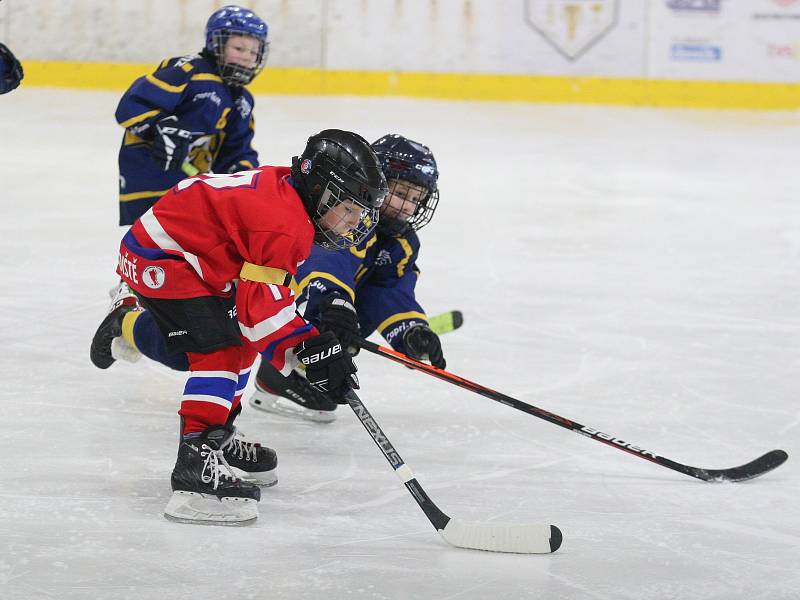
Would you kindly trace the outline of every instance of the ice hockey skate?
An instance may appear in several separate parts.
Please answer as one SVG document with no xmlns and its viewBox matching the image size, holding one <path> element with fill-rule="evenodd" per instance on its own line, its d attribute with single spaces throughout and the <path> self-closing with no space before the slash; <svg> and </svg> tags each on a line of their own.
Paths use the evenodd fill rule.
<svg viewBox="0 0 800 600">
<path fill-rule="evenodd" d="M 312 387 L 304 377 L 293 370 L 288 377 L 284 377 L 276 370 L 269 367 L 269 372 L 263 364 L 255 380 L 255 390 L 249 400 L 250 405 L 254 408 L 263 411 L 288 417 L 297 418 L 322 423 L 330 423 L 336 419 L 336 404 L 325 395 Z"/>
<path fill-rule="evenodd" d="M 232 469 L 235 475 L 245 481 L 253 483 L 261 487 L 270 487 L 277 484 L 277 456 L 275 451 L 257 442 L 250 441 L 237 429 L 235 434 L 224 448 L 223 453 L 225 459 Z"/>
<path fill-rule="evenodd" d="M 142 355 L 122 337 L 122 324 L 125 314 L 132 311 L 142 310 L 137 298 L 125 282 L 120 282 L 112 291 L 114 295 L 107 315 L 98 328 L 93 338 L 90 351 L 90 357 L 93 364 L 101 369 L 107 369 L 117 360 L 121 359 L 130 362 L 136 362 Z"/>
<path fill-rule="evenodd" d="M 258 486 L 237 477 L 225 457 L 225 450 L 233 439 L 234 429 L 224 425 L 218 425 L 207 428 L 199 437 L 182 440 L 179 447 L 177 460 L 171 478 L 173 494 L 164 511 L 165 517 L 176 522 L 212 525 L 245 525 L 254 522 L 258 516 L 257 504 L 260 499 L 260 490 Z"/>
</svg>

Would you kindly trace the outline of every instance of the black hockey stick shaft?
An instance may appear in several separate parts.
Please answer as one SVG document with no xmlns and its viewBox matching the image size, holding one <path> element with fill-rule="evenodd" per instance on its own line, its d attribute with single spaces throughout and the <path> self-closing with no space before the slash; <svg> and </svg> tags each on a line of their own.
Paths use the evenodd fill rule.
<svg viewBox="0 0 800 600">
<path fill-rule="evenodd" d="M 345 396 L 348 403 L 374 441 L 421 509 L 434 527 L 447 542 L 457 547 L 500 552 L 547 554 L 556 551 L 561 545 L 563 538 L 561 531 L 554 525 L 547 525 L 484 523 L 468 523 L 457 519 L 453 519 L 440 510 L 429 497 L 355 392 L 351 390 Z"/>
<path fill-rule="evenodd" d="M 444 370 L 432 366 L 409 357 L 401 353 L 366 340 L 358 340 L 359 346 L 368 351 L 478 394 L 577 433 L 656 464 L 705 481 L 744 481 L 761 475 L 781 465 L 789 456 L 784 450 L 773 450 L 744 465 L 725 469 L 703 469 L 682 464 L 630 443 L 624 440 L 514 398 Z"/>
<path fill-rule="evenodd" d="M 438 530 L 443 530 L 451 518 L 440 510 L 428 496 L 375 420 L 355 392 L 350 390 L 345 397 L 349 405 L 367 431 L 410 493 L 434 527 Z"/>
</svg>

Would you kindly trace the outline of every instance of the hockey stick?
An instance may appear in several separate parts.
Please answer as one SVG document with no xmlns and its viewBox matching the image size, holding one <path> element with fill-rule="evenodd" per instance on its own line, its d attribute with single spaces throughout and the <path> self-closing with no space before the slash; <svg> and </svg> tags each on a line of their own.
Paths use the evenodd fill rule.
<svg viewBox="0 0 800 600">
<path fill-rule="evenodd" d="M 362 348 L 408 367 L 425 373 L 521 411 L 552 423 L 659 465 L 704 481 L 715 482 L 735 482 L 748 480 L 764 474 L 778 467 L 787 460 L 788 454 L 782 450 L 773 450 L 744 465 L 725 469 L 705 469 L 682 464 L 630 443 L 624 440 L 521 401 L 448 372 L 416 360 L 396 351 L 365 340 L 359 340 L 358 344 Z"/>
<path fill-rule="evenodd" d="M 200 173 L 199 169 L 190 162 L 189 163 L 188 159 L 180 166 L 183 173 L 191 177 L 195 176 Z"/>
<path fill-rule="evenodd" d="M 544 554 L 556 551 L 562 543 L 562 532 L 554 525 L 518 524 L 497 524 L 466 522 L 451 518 L 440 510 L 429 497 L 355 392 L 351 390 L 346 396 L 347 402 L 406 487 L 432 524 L 447 542 L 456 547 L 508 553 Z"/>
<path fill-rule="evenodd" d="M 459 328 L 463 325 L 463 312 L 456 310 L 455 310 L 442 313 L 428 318 L 428 326 L 438 335 L 440 335 L 451 332 Z"/>
</svg>

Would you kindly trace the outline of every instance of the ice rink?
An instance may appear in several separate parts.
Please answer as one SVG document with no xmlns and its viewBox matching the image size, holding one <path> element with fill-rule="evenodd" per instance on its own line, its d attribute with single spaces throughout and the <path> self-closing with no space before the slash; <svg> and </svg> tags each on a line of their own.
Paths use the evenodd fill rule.
<svg viewBox="0 0 800 600">
<path fill-rule="evenodd" d="M 359 355 L 361 397 L 437 505 L 451 516 L 477 521 L 556 523 L 564 533 L 563 547 L 553 555 L 505 555 L 451 548 L 438 536 L 347 406 L 329 426 L 274 417 L 245 408 L 238 427 L 279 451 L 279 485 L 263 491 L 258 523 L 244 529 L 182 525 L 163 519 L 175 453 L 182 375 L 144 360 L 99 371 L 88 362 L 89 342 L 107 307 L 118 245 L 116 155 L 122 132 L 112 117 L 119 94 L 25 88 L 0 98 L 0 350 L 2 431 L 0 447 L 0 595 L 3 600 L 189 598 L 270 599 L 653 599 L 788 600 L 800 597 L 800 405 L 800 247 L 799 114 L 700 111 L 351 98 L 256 97 L 257 145 L 263 164 L 288 164 L 312 133 L 331 126 L 355 130 L 372 140 L 394 131 L 430 145 L 440 164 L 441 205 L 433 221 L 424 231 L 418 297 L 430 314 L 457 308 L 465 312 L 465 326 L 442 339 L 449 370 L 540 407 L 599 429 L 680 462 L 708 468 L 734 467 L 776 447 L 789 452 L 789 462 L 761 478 L 738 484 L 707 484 L 665 469 L 372 355 Z"/>
</svg>

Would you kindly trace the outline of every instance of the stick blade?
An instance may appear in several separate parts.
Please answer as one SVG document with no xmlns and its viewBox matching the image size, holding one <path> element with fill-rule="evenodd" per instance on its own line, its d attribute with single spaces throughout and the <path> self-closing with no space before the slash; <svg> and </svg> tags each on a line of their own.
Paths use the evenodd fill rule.
<svg viewBox="0 0 800 600">
<path fill-rule="evenodd" d="M 699 469 L 695 468 L 690 474 L 706 481 L 715 482 L 735 482 L 746 481 L 762 475 L 782 465 L 788 459 L 788 455 L 784 450 L 777 449 L 771 451 L 752 461 L 744 465 L 727 469 L 713 470 L 715 469 Z"/>
<path fill-rule="evenodd" d="M 461 327 L 464 321 L 463 314 L 461 311 L 455 310 L 439 314 L 428 318 L 429 327 L 438 335 L 440 335 L 451 332 Z"/>
<path fill-rule="evenodd" d="M 458 547 L 498 552 L 530 554 L 545 554 L 555 552 L 561 545 L 563 539 L 561 531 L 554 525 L 516 524 L 496 524 L 470 523 L 451 518 L 443 529 L 438 532 L 450 544 Z"/>
</svg>

